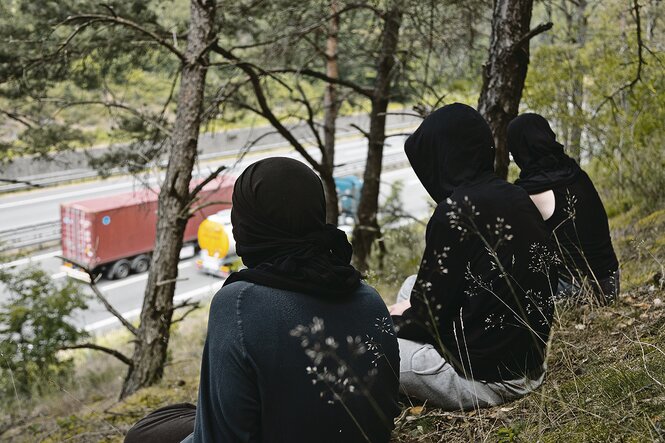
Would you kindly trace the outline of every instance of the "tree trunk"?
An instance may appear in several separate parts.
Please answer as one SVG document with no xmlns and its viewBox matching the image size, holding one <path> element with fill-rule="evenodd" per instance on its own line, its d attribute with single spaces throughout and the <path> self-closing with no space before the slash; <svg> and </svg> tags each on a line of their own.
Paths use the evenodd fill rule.
<svg viewBox="0 0 665 443">
<path fill-rule="evenodd" d="M 529 61 L 529 39 L 520 44 L 529 32 L 533 0 L 495 0 L 492 21 L 492 31 L 488 59 L 483 68 L 483 84 L 477 108 L 487 121 L 494 135 L 496 151 L 495 170 L 500 177 L 507 178 L 509 158 L 507 146 L 507 124 L 517 116 Z"/>
<path fill-rule="evenodd" d="M 579 162 L 581 159 L 581 143 L 583 122 L 584 114 L 583 110 L 584 102 L 584 87 L 583 83 L 584 73 L 581 66 L 581 57 L 579 53 L 584 46 L 586 41 L 587 25 L 586 8 L 587 4 L 587 0 L 578 0 L 577 4 L 574 29 L 571 35 L 576 35 L 575 40 L 575 55 L 578 60 L 572 77 L 571 94 L 571 122 L 569 148 L 571 156 Z"/>
<path fill-rule="evenodd" d="M 336 121 L 340 106 L 336 84 L 328 82 L 324 94 L 324 142 L 321 166 L 326 173 L 321 176 L 326 194 L 326 206 L 327 222 L 337 226 L 339 214 L 338 199 L 335 187 L 334 178 L 335 145 Z M 332 17 L 329 24 L 325 56 L 326 60 L 326 75 L 331 78 L 339 79 L 338 60 L 338 41 L 339 25 L 338 4 L 336 0 L 332 0 L 330 4 Z"/>
<path fill-rule="evenodd" d="M 173 299 L 178 271 L 177 266 L 185 228 L 188 218 L 188 206 L 190 202 L 190 181 L 196 157 L 208 60 L 208 47 L 214 37 L 215 2 L 211 0 L 192 0 L 190 7 L 191 13 L 184 64 L 182 70 L 175 123 L 170 143 L 170 150 L 165 179 L 160 192 L 158 204 L 158 217 L 155 247 L 152 258 L 132 361 L 133 365 L 128 371 L 120 396 L 124 398 L 141 388 L 153 384 L 161 378 L 166 358 L 173 310 Z"/>
<path fill-rule="evenodd" d="M 370 125 L 368 136 L 368 152 L 364 175 L 364 181 L 358 208 L 358 220 L 353 232 L 354 264 L 362 273 L 368 269 L 368 260 L 373 242 L 380 234 L 377 218 L 379 193 L 385 132 L 386 114 L 391 94 L 391 87 L 402 19 L 403 11 L 396 8 L 388 11 L 385 16 L 381 40 L 381 47 L 376 70 L 376 77 L 371 104 Z"/>
</svg>

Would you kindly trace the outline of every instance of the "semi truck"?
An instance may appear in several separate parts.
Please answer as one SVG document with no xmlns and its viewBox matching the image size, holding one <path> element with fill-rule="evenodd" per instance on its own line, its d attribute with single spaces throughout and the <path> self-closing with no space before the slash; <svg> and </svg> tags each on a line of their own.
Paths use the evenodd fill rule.
<svg viewBox="0 0 665 443">
<path fill-rule="evenodd" d="M 68 276 L 79 279 L 89 281 L 88 269 L 95 276 L 100 274 L 108 279 L 122 279 L 133 273 L 140 273 L 148 270 L 155 241 L 157 220 L 158 192 L 150 189 L 143 189 L 132 192 L 62 204 L 60 208 L 61 216 L 61 241 L 63 265 L 62 269 Z M 199 226 L 207 217 L 231 206 L 231 198 L 235 177 L 226 176 L 212 181 L 202 188 L 194 205 L 198 207 L 187 223 L 183 239 L 184 248 L 192 250 L 192 256 L 197 243 L 197 234 Z M 192 182 L 192 189 L 198 183 Z"/>
<path fill-rule="evenodd" d="M 225 209 L 215 214 L 210 216 L 200 224 L 198 231 L 198 242 L 200 250 L 196 263 L 197 269 L 204 273 L 224 278 L 234 271 L 242 267 L 241 259 L 236 255 L 235 242 L 233 236 L 230 209 Z M 336 191 L 338 195 L 339 215 L 338 227 L 349 235 L 356 220 L 358 202 L 362 188 L 362 180 L 355 176 L 335 177 Z"/>
</svg>

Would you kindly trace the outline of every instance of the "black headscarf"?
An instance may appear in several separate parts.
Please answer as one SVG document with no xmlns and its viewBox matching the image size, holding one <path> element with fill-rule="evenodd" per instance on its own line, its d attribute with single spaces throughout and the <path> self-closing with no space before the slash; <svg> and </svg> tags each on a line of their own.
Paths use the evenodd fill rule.
<svg viewBox="0 0 665 443">
<path fill-rule="evenodd" d="M 520 169 L 520 177 L 515 183 L 523 188 L 530 194 L 540 193 L 560 185 L 568 185 L 576 180 L 580 172 L 580 166 L 564 152 L 563 145 L 556 141 L 556 136 L 545 118 L 535 113 L 525 113 L 512 120 L 508 127 L 508 144 L 509 150 Z"/>
<path fill-rule="evenodd" d="M 280 157 L 274 157 L 259 161 L 249 166 L 236 181 L 233 192 L 231 217 L 237 253 L 248 268 L 230 275 L 224 285 L 237 281 L 248 281 L 265 286 L 324 296 L 341 296 L 351 294 L 360 284 L 360 274 L 350 263 L 352 250 L 345 233 L 333 226 L 325 223 L 326 216 L 324 191 L 320 179 L 309 167 L 296 160 Z"/>
<path fill-rule="evenodd" d="M 455 187 L 494 177 L 494 162 L 495 152 L 492 132 L 485 120 L 476 110 L 465 104 L 455 103 L 443 107 L 435 111 L 426 118 L 419 127 L 405 142 L 405 151 L 410 162 L 419 179 L 432 198 L 439 204 L 450 196 Z"/>
</svg>

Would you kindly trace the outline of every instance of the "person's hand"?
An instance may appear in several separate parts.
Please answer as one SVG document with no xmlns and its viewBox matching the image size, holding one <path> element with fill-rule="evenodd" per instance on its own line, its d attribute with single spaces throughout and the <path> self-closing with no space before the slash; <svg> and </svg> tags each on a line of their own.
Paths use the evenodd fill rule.
<svg viewBox="0 0 665 443">
<path fill-rule="evenodd" d="M 398 315 L 396 316 L 402 315 L 404 311 L 411 307 L 411 303 L 410 305 L 410 300 L 404 300 L 404 301 L 394 304 L 388 307 L 388 308 L 390 315 Z"/>
</svg>

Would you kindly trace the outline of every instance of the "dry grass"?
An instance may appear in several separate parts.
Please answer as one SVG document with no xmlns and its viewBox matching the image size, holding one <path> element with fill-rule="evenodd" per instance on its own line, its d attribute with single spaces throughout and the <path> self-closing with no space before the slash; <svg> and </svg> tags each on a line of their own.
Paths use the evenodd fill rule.
<svg viewBox="0 0 665 443">
<path fill-rule="evenodd" d="M 610 307 L 558 306 L 548 358 L 548 379 L 538 391 L 518 401 L 498 407 L 465 413 L 406 407 L 397 421 L 393 442 L 632 442 L 665 441 L 665 290 L 659 285 L 665 235 L 665 212 L 661 211 L 621 229 L 621 238 L 616 242 L 622 258 L 625 289 L 617 302 Z M 20 442 L 121 442 L 126 431 L 135 421 L 150 411 L 167 404 L 186 401 L 196 402 L 199 366 L 207 319 L 207 306 L 180 324 L 173 332 L 169 360 L 163 381 L 156 386 L 141 391 L 122 402 L 116 401 L 124 373 L 123 365 L 107 356 L 84 351 L 76 353 L 77 373 L 73 382 L 52 395 L 23 406 L 27 419 L 0 436 L 1 441 Z M 393 254 L 385 263 L 384 274 L 374 275 L 387 301 L 391 302 L 403 277 L 411 273 L 414 233 L 398 234 L 391 246 Z M 101 338 L 108 345 L 129 347 L 127 334 L 115 333 Z M 636 237 L 649 240 L 638 250 L 635 245 Z"/>
</svg>

